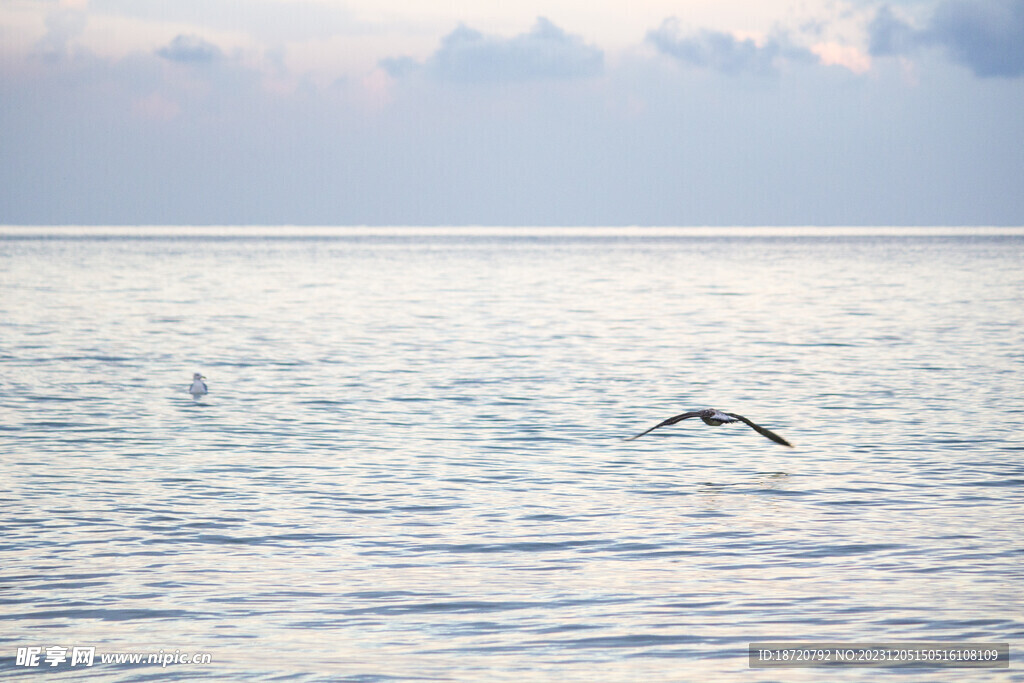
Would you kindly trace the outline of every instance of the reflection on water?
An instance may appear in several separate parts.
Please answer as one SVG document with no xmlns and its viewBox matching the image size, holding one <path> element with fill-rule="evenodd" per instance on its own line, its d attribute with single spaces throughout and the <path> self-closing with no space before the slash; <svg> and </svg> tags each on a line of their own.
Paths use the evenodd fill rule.
<svg viewBox="0 0 1024 683">
<path fill-rule="evenodd" d="M 512 680 L 776 680 L 779 672 L 747 669 L 747 642 L 758 640 L 974 640 L 1024 642 L 1021 598 L 1024 473 L 1019 379 L 1024 359 L 1024 239 L 1019 235 L 751 233 L 728 237 L 681 231 L 448 232 L 263 230 L 260 237 L 162 232 L 147 239 L 90 230 L 67 235 L 0 234 L 0 448 L 3 610 L 0 614 L 0 676 L 13 675 L 17 647 L 95 645 L 98 652 L 202 651 L 214 658 L 208 667 L 96 665 L 109 677 L 374 677 Z M 706 406 L 739 412 L 791 439 L 796 449 L 781 448 L 741 425 L 711 427 L 689 420 L 628 443 L 621 440 L 675 413 Z M 195 404 L 187 392 L 194 371 L 205 373 L 210 393 Z M 785 680 L 820 680 L 821 671 L 791 669 Z M 949 680 L 948 673 L 921 671 L 914 680 Z M 873 679 L 878 672 L 849 670 L 842 677 Z M 990 676 L 1019 681 L 1013 669 Z"/>
</svg>

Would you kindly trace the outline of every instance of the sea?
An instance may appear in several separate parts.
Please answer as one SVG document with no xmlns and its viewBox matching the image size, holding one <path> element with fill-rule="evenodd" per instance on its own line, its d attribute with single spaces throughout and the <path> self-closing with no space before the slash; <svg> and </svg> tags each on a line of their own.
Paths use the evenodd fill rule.
<svg viewBox="0 0 1024 683">
<path fill-rule="evenodd" d="M 596 228 L 8 227 L 0 238 L 0 680 L 40 674 L 54 680 L 437 681 L 1024 681 L 1024 230 L 1007 228 Z M 751 644 L 778 643 L 1005 643 L 1010 649 L 1008 668 L 949 669 L 929 666 L 752 667 Z M 711 426 L 693 418 L 626 440 L 674 415 L 709 407 L 740 414 L 792 442 L 787 449 L 740 423 Z M 188 391 L 194 371 L 204 374 L 209 392 L 195 401 Z"/>
</svg>

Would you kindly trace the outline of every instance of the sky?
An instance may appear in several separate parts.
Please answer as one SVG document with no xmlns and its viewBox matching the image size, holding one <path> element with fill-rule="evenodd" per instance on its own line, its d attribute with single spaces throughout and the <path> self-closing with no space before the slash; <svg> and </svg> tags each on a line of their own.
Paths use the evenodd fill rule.
<svg viewBox="0 0 1024 683">
<path fill-rule="evenodd" d="M 490 225 L 513 226 L 1024 225 L 1024 0 L 543 0 L 247 0 L 0 0 L 0 225 Z"/>
</svg>

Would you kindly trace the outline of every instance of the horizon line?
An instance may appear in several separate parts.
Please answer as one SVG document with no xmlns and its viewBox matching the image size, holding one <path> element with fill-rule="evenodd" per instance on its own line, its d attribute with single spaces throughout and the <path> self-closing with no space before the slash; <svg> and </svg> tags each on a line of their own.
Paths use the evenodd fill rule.
<svg viewBox="0 0 1024 683">
<path fill-rule="evenodd" d="M 704 237 L 727 236 L 981 236 L 1024 236 L 1024 226 L 933 226 L 925 225 L 905 226 L 855 226 L 775 225 L 753 226 L 748 225 L 726 226 L 697 225 L 693 226 L 615 226 L 407 225 L 384 226 L 368 225 L 232 224 L 141 224 L 137 225 L 65 224 L 61 225 L 0 225 L 0 237 L 63 236 L 97 237 L 108 236 L 324 236 L 527 236 L 531 237 L 554 236 L 636 236 L 659 237 L 683 236 Z"/>
</svg>

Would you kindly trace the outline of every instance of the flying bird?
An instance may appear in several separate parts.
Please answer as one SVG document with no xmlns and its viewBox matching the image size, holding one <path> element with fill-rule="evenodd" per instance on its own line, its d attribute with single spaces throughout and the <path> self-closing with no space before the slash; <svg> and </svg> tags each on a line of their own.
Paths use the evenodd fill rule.
<svg viewBox="0 0 1024 683">
<path fill-rule="evenodd" d="M 775 442 L 788 447 L 793 447 L 790 443 L 780 436 L 740 415 L 708 408 L 703 410 L 688 412 L 669 418 L 649 429 L 625 440 L 634 440 L 660 427 L 672 425 L 689 418 L 699 417 L 705 424 L 716 426 L 727 423 L 742 422 L 749 426 L 758 433 Z"/>
<path fill-rule="evenodd" d="M 208 393 L 208 389 L 206 383 L 202 381 L 205 377 L 196 371 L 193 376 L 193 381 L 189 389 L 189 392 L 192 396 L 194 400 L 198 401 L 201 396 Z"/>
</svg>

